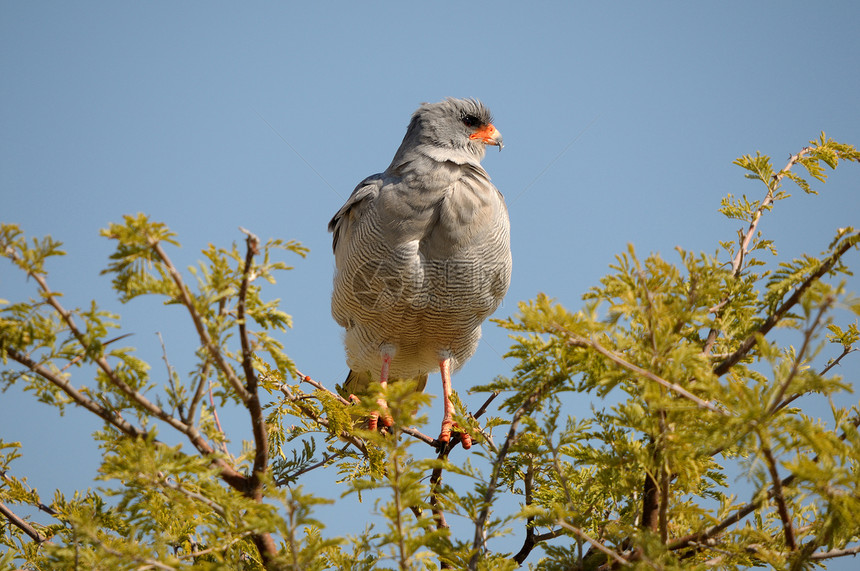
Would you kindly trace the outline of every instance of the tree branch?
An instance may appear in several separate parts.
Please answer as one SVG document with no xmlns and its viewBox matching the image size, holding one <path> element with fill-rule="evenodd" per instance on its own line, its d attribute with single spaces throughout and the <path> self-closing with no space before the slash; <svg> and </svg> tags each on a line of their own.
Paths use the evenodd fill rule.
<svg viewBox="0 0 860 571">
<path fill-rule="evenodd" d="M 184 423 L 166 412 L 162 408 L 148 400 L 143 394 L 131 387 L 117 375 L 105 358 L 103 353 L 92 358 L 113 385 L 122 391 L 129 399 L 154 416 L 180 432 L 186 434 L 198 450 L 207 454 L 212 454 L 212 449 L 195 428 Z M 43 275 L 32 271 L 26 272 L 37 282 L 43 293 L 46 300 L 62 318 L 73 335 L 85 352 L 89 352 L 90 348 L 84 335 L 77 326 L 70 312 L 63 307 L 56 298 L 56 293 L 49 289 Z M 47 376 L 39 374 L 63 389 L 63 384 L 71 386 L 66 383 L 56 384 L 54 375 Z M 16 254 L 12 253 L 13 259 L 18 259 Z M 98 413 L 90 407 L 86 407 L 94 412 Z M 85 406 L 83 400 L 78 402 Z"/>
<path fill-rule="evenodd" d="M 534 528 L 533 523 L 536 517 L 532 515 L 527 518 L 525 527 L 526 531 L 526 535 L 522 546 L 518 553 L 513 556 L 513 560 L 519 565 L 523 565 L 522 564 L 536 545 Z M 525 506 L 531 506 L 533 499 L 534 464 L 533 459 L 530 458 L 524 478 L 524 496 Z"/>
<path fill-rule="evenodd" d="M 46 542 L 47 538 L 39 532 L 24 520 L 18 516 L 2 502 L 0 502 L 0 515 L 3 515 L 11 524 L 20 529 L 35 541 L 40 544 Z"/>
<path fill-rule="evenodd" d="M 855 245 L 854 240 L 843 240 L 842 244 L 822 263 L 818 269 L 814 272 L 796 288 L 794 292 L 773 314 L 769 315 L 759 327 L 741 343 L 738 349 L 727 357 L 714 368 L 714 373 L 718 376 L 724 375 L 748 353 L 756 343 L 757 335 L 766 336 L 770 331 L 800 299 L 804 292 L 813 284 L 832 269 L 842 256 Z M 856 232 L 853 236 L 860 236 L 860 232 Z"/>
<path fill-rule="evenodd" d="M 619 355 L 610 350 L 605 348 L 596 341 L 582 337 L 557 325 L 552 325 L 552 329 L 568 338 L 568 345 L 586 348 L 592 348 L 618 365 L 659 384 L 669 390 L 693 402 L 700 407 L 723 416 L 731 416 L 727 412 L 716 407 L 711 403 L 696 396 L 678 384 L 666 380 L 625 360 Z"/>
<path fill-rule="evenodd" d="M 773 483 L 772 494 L 777 504 L 777 508 L 783 527 L 786 544 L 791 551 L 795 551 L 797 547 L 796 545 L 791 517 L 788 510 L 783 493 L 783 487 L 777 469 L 775 460 L 769 447 L 766 443 L 763 436 L 759 435 L 762 441 L 762 453 L 765 459 Z"/>
<path fill-rule="evenodd" d="M 252 486 L 251 495 L 258 500 L 262 499 L 259 475 L 267 470 L 269 457 L 269 444 L 265 421 L 257 389 L 258 385 L 258 379 L 253 366 L 253 353 L 251 349 L 247 333 L 245 308 L 248 286 L 251 279 L 251 271 L 254 256 L 259 253 L 259 238 L 245 229 L 240 229 L 247 234 L 246 242 L 247 246 L 243 272 L 243 277 L 238 295 L 237 314 L 242 351 L 242 365 L 246 380 L 246 387 L 248 396 L 245 402 L 251 417 L 252 429 L 255 445 L 255 454 L 251 477 L 248 483 Z"/>
<path fill-rule="evenodd" d="M 687 535 L 670 542 L 668 546 L 669 550 L 675 550 L 690 546 L 696 543 L 702 543 L 743 519 L 773 497 L 775 492 L 772 487 L 766 494 L 757 493 L 753 495 L 753 500 L 742 506 L 733 514 L 722 521 L 702 531 Z M 778 481 L 783 489 L 792 485 L 796 479 L 796 475 L 792 474 Z M 855 428 L 860 426 L 860 414 L 850 421 Z M 839 436 L 839 440 L 845 440 L 849 434 L 845 432 Z M 817 454 L 811 461 L 816 464 L 819 460 Z"/>
<path fill-rule="evenodd" d="M 860 546 L 856 546 L 850 548 L 830 550 L 831 551 L 815 553 L 810 556 L 810 559 L 815 560 L 821 560 L 834 558 L 848 556 L 855 556 L 860 553 Z"/>
<path fill-rule="evenodd" d="M 769 416 L 779 409 L 784 396 L 798 372 L 816 328 L 819 324 L 824 314 L 830 307 L 834 299 L 828 298 L 825 303 L 821 306 L 813 322 L 805 332 L 803 341 L 800 350 L 794 358 L 790 372 L 785 379 L 780 385 L 778 390 L 771 398 L 766 411 L 766 416 Z"/>
<path fill-rule="evenodd" d="M 68 380 L 47 369 L 27 356 L 10 347 L 6 347 L 5 350 L 8 356 L 14 360 L 59 388 L 64 392 L 77 404 L 95 414 L 125 434 L 136 437 L 145 437 L 147 433 L 136 427 L 124 419 L 117 413 L 104 407 L 76 389 Z"/>
<path fill-rule="evenodd" d="M 504 460 L 508 453 L 511 446 L 517 435 L 516 431 L 521 418 L 530 411 L 533 406 L 537 403 L 544 387 L 538 387 L 515 412 L 506 438 L 493 463 L 493 470 L 483 500 L 483 506 L 475 525 L 475 532 L 473 542 L 474 553 L 469 562 L 469 570 L 476 571 L 480 552 L 484 540 L 484 530 L 498 483 L 498 479 L 501 473 Z"/>
<path fill-rule="evenodd" d="M 790 157 L 788 162 L 784 168 L 773 175 L 770 182 L 765 181 L 768 190 L 764 199 L 750 221 L 747 231 L 740 240 L 739 249 L 732 261 L 732 277 L 738 278 L 743 268 L 743 261 L 748 252 L 749 245 L 755 234 L 759 222 L 766 209 L 773 203 L 774 195 L 782 179 L 800 159 L 811 151 L 811 147 L 805 147 L 798 153 Z M 718 331 L 714 325 L 709 331 L 703 351 L 704 356 L 709 354 L 718 336 Z M 725 297 L 720 303 L 709 311 L 716 314 L 715 321 L 721 318 L 723 310 L 729 301 L 729 297 Z"/>
<path fill-rule="evenodd" d="M 202 344 L 208 352 L 215 364 L 222 372 L 233 389 L 245 404 L 250 396 L 230 365 L 224 359 L 219 347 L 215 345 L 208 333 L 206 327 L 189 294 L 181 276 L 157 240 L 151 243 L 152 249 L 165 266 L 178 289 L 180 300 L 189 312 Z"/>
<path fill-rule="evenodd" d="M 618 564 L 625 566 L 629 565 L 629 561 L 611 549 L 607 547 L 600 542 L 592 538 L 582 530 L 563 521 L 558 521 L 557 524 L 561 527 L 573 533 L 577 536 L 591 544 L 596 549 L 603 553 L 612 559 Z"/>
</svg>

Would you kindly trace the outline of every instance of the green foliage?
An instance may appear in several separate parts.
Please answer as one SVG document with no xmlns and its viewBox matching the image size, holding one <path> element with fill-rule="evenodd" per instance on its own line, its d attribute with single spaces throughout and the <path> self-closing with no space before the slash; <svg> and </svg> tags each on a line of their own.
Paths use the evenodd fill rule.
<svg viewBox="0 0 860 571">
<path fill-rule="evenodd" d="M 757 223 L 776 201 L 788 199 L 784 178 L 813 194 L 812 184 L 793 170 L 799 164 L 819 184 L 840 161 L 859 161 L 860 152 L 822 136 L 777 170 L 767 155 L 744 155 L 735 163 L 764 186 L 762 199 L 725 197 L 719 211 L 746 226 L 711 255 L 678 250 L 674 257 L 640 256 L 632 246 L 617 256 L 607 276 L 585 294 L 579 311 L 570 311 L 545 295 L 520 304 L 517 314 L 498 323 L 512 334 L 513 378 L 499 378 L 477 389 L 502 400 L 499 414 L 467 413 L 457 399 L 457 423 L 475 442 L 474 450 L 461 454 L 421 433 L 429 400 L 410 383 L 376 384 L 353 402 L 300 373 L 276 336 L 292 324 L 276 300 L 264 300 L 262 284 L 289 267 L 277 256 L 307 253 L 297 242 L 261 241 L 246 231 L 245 247 L 206 248 L 201 263 L 182 274 L 164 249 L 178 244 L 167 227 L 138 214 L 101 232 L 117 244 L 106 271 L 121 302 L 151 295 L 185 310 L 198 335 L 193 372 L 183 376 L 170 367 L 164 387 L 152 380 L 149 364 L 120 342 L 120 317 L 92 305 L 68 310 L 47 283 L 51 257 L 65 254 L 52 238 L 28 241 L 14 224 L 0 228 L 0 252 L 36 284 L 30 300 L 5 302 L 0 311 L 0 381 L 5 392 L 14 385 L 62 411 L 75 406 L 101 417 L 99 487 L 66 498 L 57 492 L 48 505 L 15 471 L 20 445 L 0 442 L 1 567 L 114 569 L 514 569 L 527 562 L 532 569 L 693 568 L 739 569 L 754 566 L 805 569 L 860 551 L 860 410 L 832 404 L 853 385 L 835 373 L 838 364 L 857 350 L 860 301 L 846 292 L 847 254 L 858 249 L 860 231 L 842 227 L 818 256 L 806 254 L 768 264 L 761 254 L 777 255 L 774 242 L 761 236 Z M 371 503 L 378 517 L 343 536 L 327 536 L 315 510 L 341 495 Z M 219 407 L 245 410 L 253 437 L 237 456 L 229 453 L 217 415 Z M 367 430 L 366 419 L 384 397 L 393 425 L 383 432 Z M 306 485 L 323 470 L 340 486 L 326 498 Z M 577 419 L 565 411 L 572 398 L 592 401 L 591 415 Z M 808 414 L 807 402 L 831 403 L 826 419 Z M 463 521 L 468 533 L 451 533 L 449 520 Z"/>
</svg>

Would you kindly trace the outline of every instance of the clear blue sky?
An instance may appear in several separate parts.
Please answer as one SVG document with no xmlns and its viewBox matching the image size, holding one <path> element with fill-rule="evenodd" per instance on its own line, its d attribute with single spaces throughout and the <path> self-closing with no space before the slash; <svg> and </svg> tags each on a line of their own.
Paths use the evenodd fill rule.
<svg viewBox="0 0 860 571">
<path fill-rule="evenodd" d="M 31 237 L 49 234 L 65 243 L 68 256 L 49 265 L 51 286 L 66 293 L 66 305 L 85 305 L 94 297 L 123 315 L 123 330 L 159 376 L 163 370 L 156 330 L 164 336 L 173 366 L 185 373 L 195 332 L 179 309 L 141 300 L 124 307 L 111 299 L 108 277 L 99 275 L 112 248 L 97 232 L 126 213 L 143 212 L 171 226 L 184 248 L 169 252 L 180 266 L 192 265 L 209 242 L 222 246 L 241 240 L 240 225 L 265 238 L 299 239 L 312 252 L 268 290 L 294 318 L 295 329 L 282 339 L 301 370 L 330 386 L 345 376 L 340 333 L 328 310 L 333 262 L 326 223 L 361 179 L 387 167 L 417 104 L 450 96 L 480 98 L 490 107 L 507 146 L 502 153 L 490 152 L 483 164 L 507 199 L 511 216 L 514 269 L 512 285 L 498 318 L 512 314 L 517 303 L 544 291 L 574 309 L 626 244 L 676 260 L 674 246 L 712 253 L 740 227 L 715 212 L 727 192 L 758 198 L 762 190 L 730 164 L 737 156 L 759 150 L 774 157 L 777 166 L 823 130 L 839 141 L 860 144 L 860 66 L 857 49 L 860 4 L 854 2 L 597 3 L 595 2 L 360 3 L 94 3 L 2 2 L 0 17 L 0 221 L 19 223 Z M 25 442 L 24 459 L 15 464 L 48 499 L 57 485 L 66 493 L 92 485 L 96 450 L 77 443 L 99 425 L 75 409 L 62 418 L 14 388 L 0 396 L 0 438 Z M 860 224 L 860 167 L 847 165 L 835 173 L 818 198 L 800 194 L 778 206 L 761 224 L 783 255 L 816 254 L 828 244 L 837 227 Z M 453 379 L 460 392 L 509 371 L 513 363 L 501 359 L 509 344 L 504 332 L 490 324 L 475 358 Z M 0 265 L 0 297 L 18 301 L 34 292 L 7 263 Z M 860 358 L 842 366 L 849 381 L 856 382 Z M 244 416 L 226 419 L 248 438 Z M 465 398 L 474 409 L 484 398 L 474 394 Z M 438 376 L 428 390 L 439 395 Z"/>
</svg>

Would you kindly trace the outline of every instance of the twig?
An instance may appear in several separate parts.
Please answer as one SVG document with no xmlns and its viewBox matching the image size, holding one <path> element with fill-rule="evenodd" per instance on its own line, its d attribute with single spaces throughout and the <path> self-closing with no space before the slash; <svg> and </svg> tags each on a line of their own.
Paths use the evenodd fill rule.
<svg viewBox="0 0 860 571">
<path fill-rule="evenodd" d="M 733 514 L 725 518 L 720 522 L 704 530 L 674 540 L 667 546 L 671 550 L 675 550 L 690 546 L 697 542 L 703 542 L 721 532 L 725 529 L 740 521 L 760 507 L 764 502 L 773 498 L 775 492 L 772 487 L 766 494 L 757 493 L 753 495 L 754 499 L 742 506 Z M 780 484 L 782 488 L 790 487 L 797 477 L 792 474 L 780 480 Z M 851 423 L 855 428 L 860 426 L 860 414 L 851 419 Z M 845 440 L 848 435 L 847 431 L 839 436 L 839 440 Z M 817 454 L 811 461 L 816 464 L 820 460 Z"/>
<path fill-rule="evenodd" d="M 238 295 L 237 310 L 237 316 L 242 352 L 242 365 L 245 376 L 246 386 L 248 396 L 246 403 L 251 419 L 255 448 L 255 456 L 252 470 L 251 483 L 254 488 L 260 487 L 259 475 L 267 470 L 269 457 L 269 445 L 267 431 L 258 392 L 258 378 L 253 366 L 253 355 L 247 334 L 245 309 L 248 286 L 252 278 L 251 273 L 254 256 L 259 253 L 259 238 L 243 228 L 239 229 L 247 235 L 246 244 L 246 253 L 243 270 L 243 277 Z M 255 489 L 253 496 L 260 495 L 260 489 Z"/>
<path fill-rule="evenodd" d="M 493 471 L 483 498 L 483 506 L 475 525 L 475 532 L 473 542 L 474 553 L 469 562 L 469 570 L 476 570 L 481 547 L 484 541 L 484 530 L 498 482 L 504 460 L 508 453 L 510 448 L 517 436 L 516 431 L 521 418 L 530 411 L 539 399 L 543 390 L 542 386 L 536 389 L 514 413 L 507 436 L 498 453 L 496 459 L 493 463 Z"/>
<path fill-rule="evenodd" d="M 436 439 L 424 434 L 415 428 L 409 427 L 399 427 L 400 431 L 413 437 L 431 446 L 436 447 L 441 443 Z M 450 443 L 453 446 L 460 439 L 455 439 L 453 434 Z"/>
<path fill-rule="evenodd" d="M 483 415 L 486 411 L 490 404 L 499 396 L 500 392 L 499 390 L 494 390 L 491 394 L 479 408 L 472 416 L 476 419 Z"/>
<path fill-rule="evenodd" d="M 783 487 L 777 469 L 775 460 L 769 447 L 766 443 L 764 437 L 760 434 L 762 442 L 762 453 L 765 459 L 773 483 L 772 494 L 777 504 L 777 510 L 783 525 L 783 529 L 787 546 L 792 551 L 796 551 L 796 545 L 791 517 L 788 511 L 783 493 Z"/>
<path fill-rule="evenodd" d="M 233 389 L 245 404 L 250 396 L 230 365 L 225 361 L 220 349 L 212 340 L 202 319 L 189 294 L 181 276 L 158 241 L 153 241 L 150 246 L 165 266 L 178 289 L 180 300 L 187 310 L 192 319 L 202 344 L 206 349 L 215 364 L 223 374 Z"/>
<path fill-rule="evenodd" d="M 815 560 L 821 560 L 834 558 L 848 556 L 855 556 L 860 553 L 860 546 L 856 546 L 850 548 L 830 550 L 831 551 L 815 553 L 810 556 L 810 559 Z"/>
<path fill-rule="evenodd" d="M 172 482 L 166 477 L 163 474 L 159 473 L 158 483 L 163 486 L 176 491 L 190 498 L 205 504 L 216 513 L 222 516 L 226 515 L 225 509 L 212 500 L 198 493 L 188 490 L 177 483 Z"/>
<path fill-rule="evenodd" d="M 47 538 L 24 520 L 18 516 L 2 502 L 0 502 L 0 513 L 12 524 L 20 529 L 35 541 L 40 544 L 46 542 Z"/>
<path fill-rule="evenodd" d="M 176 568 L 172 566 L 164 564 L 156 560 L 137 556 L 131 553 L 124 553 L 109 547 L 103 542 L 96 538 L 92 538 L 99 544 L 99 547 L 109 554 L 119 558 L 125 562 L 129 559 L 143 564 L 146 566 L 139 569 L 145 569 L 150 568 L 161 569 L 165 571 L 175 571 Z"/>
<path fill-rule="evenodd" d="M 536 517 L 533 514 L 526 519 L 526 535 L 522 546 L 518 553 L 513 556 L 513 560 L 519 565 L 523 565 L 522 564 L 536 545 L 534 529 L 533 523 Z M 530 506 L 533 501 L 533 492 L 534 464 L 533 459 L 529 458 L 527 469 L 523 480 L 524 484 L 524 498 L 525 506 Z"/>
<path fill-rule="evenodd" d="M 748 353 L 755 344 L 758 336 L 765 336 L 785 315 L 793 306 L 797 304 L 805 291 L 820 278 L 831 270 L 843 255 L 854 246 L 853 240 L 843 240 L 842 245 L 837 249 L 822 263 L 818 269 L 814 272 L 796 288 L 794 292 L 773 314 L 769 315 L 756 331 L 747 337 L 741 344 L 738 349 L 722 361 L 714 368 L 714 372 L 717 376 L 721 376 L 727 372 Z M 859 231 L 854 235 L 860 235 Z"/>
<path fill-rule="evenodd" d="M 38 508 L 39 510 L 48 514 L 49 515 L 54 516 L 58 515 L 58 512 L 49 506 L 44 504 L 40 501 L 36 501 L 31 504 Z M 7 481 L 11 484 L 14 480 L 8 476 L 6 470 L 0 470 L 0 478 Z"/>
<path fill-rule="evenodd" d="M 352 403 L 348 400 L 342 397 L 341 395 L 334 391 L 332 391 L 320 383 L 314 380 L 310 377 L 305 375 L 298 371 L 296 371 L 297 375 L 299 376 L 301 381 L 311 385 L 312 386 L 317 389 L 328 393 L 337 399 L 342 403 L 346 405 L 351 405 Z"/>
<path fill-rule="evenodd" d="M 818 374 L 818 376 L 823 376 L 833 368 L 840 363 L 843 358 L 853 352 L 858 350 L 851 347 L 844 347 L 842 353 L 826 365 Z M 797 393 L 781 401 L 774 411 L 781 410 L 805 394 L 803 393 Z M 718 450 L 722 452 L 722 449 Z"/>
<path fill-rule="evenodd" d="M 570 531 L 582 539 L 590 543 L 595 548 L 611 558 L 618 564 L 625 566 L 629 565 L 629 561 L 611 549 L 607 547 L 600 542 L 592 538 L 582 530 L 561 520 L 556 523 L 561 527 Z"/>
<path fill-rule="evenodd" d="M 324 454 L 322 460 L 311 465 L 303 468 L 276 481 L 275 484 L 279 486 L 284 485 L 304 474 L 325 465 L 332 460 L 337 457 L 344 455 L 351 444 L 352 443 L 347 443 L 339 452 L 335 452 L 328 454 Z"/>
<path fill-rule="evenodd" d="M 180 559 L 193 559 L 218 551 L 222 551 L 252 534 L 250 531 L 244 531 L 225 544 L 219 546 L 215 546 L 198 551 L 194 551 L 177 557 Z"/>
<path fill-rule="evenodd" d="M 770 416 L 780 408 L 780 404 L 787 391 L 789 386 L 796 376 L 808 348 L 810 341 L 824 314 L 829 308 L 833 302 L 833 298 L 828 298 L 820 308 L 813 322 L 804 334 L 804 338 L 800 350 L 794 358 L 790 372 L 782 383 L 777 391 L 771 398 L 766 411 L 766 416 Z"/>
<path fill-rule="evenodd" d="M 196 414 L 196 410 L 198 405 L 206 391 L 207 382 L 211 365 L 210 364 L 211 362 L 207 357 L 204 361 L 200 371 L 200 378 L 191 401 L 189 405 L 187 415 L 184 419 L 185 423 L 193 426 Z M 208 384 L 211 388 L 211 383 Z"/>
<path fill-rule="evenodd" d="M 177 411 L 181 420 L 187 424 L 188 423 L 183 414 L 183 403 L 178 398 L 179 393 L 174 380 L 174 372 L 173 368 L 170 364 L 168 358 L 165 344 L 161 333 L 157 331 L 156 334 L 159 339 L 162 351 L 162 359 L 165 363 L 169 385 L 176 401 L 177 401 Z"/>
<path fill-rule="evenodd" d="M 732 261 L 732 277 L 738 278 L 743 268 L 743 261 L 748 251 L 748 247 L 754 236 L 759 222 L 766 209 L 773 203 L 774 195 L 782 179 L 793 167 L 802 158 L 813 149 L 806 147 L 791 157 L 785 167 L 771 177 L 771 182 L 765 181 L 768 191 L 752 218 L 745 234 L 740 238 L 738 251 Z M 704 356 L 709 354 L 718 336 L 718 331 L 715 324 L 709 331 L 703 351 Z M 708 311 L 716 314 L 715 322 L 721 318 L 723 310 L 730 300 L 728 296 Z"/>
<path fill-rule="evenodd" d="M 61 369 L 60 368 L 60 372 L 64 372 L 81 360 L 85 357 L 85 352 L 84 354 L 80 354 L 71 360 Z M 115 342 L 131 336 L 134 334 L 132 333 L 128 333 L 116 337 L 102 343 L 102 347 L 105 347 Z"/>
<path fill-rule="evenodd" d="M 329 429 L 330 425 L 329 421 L 317 414 L 315 410 L 303 405 L 301 398 L 294 395 L 287 385 L 281 384 L 278 388 L 286 397 L 289 401 L 297 405 L 308 418 L 323 427 Z M 367 455 L 367 450 L 366 446 L 361 439 L 345 431 L 342 431 L 336 435 L 343 440 L 355 446 L 362 454 Z"/>
<path fill-rule="evenodd" d="M 727 412 L 716 407 L 711 403 L 696 396 L 676 383 L 668 381 L 647 370 L 641 368 L 627 361 L 617 354 L 593 340 L 582 337 L 558 325 L 553 325 L 551 329 L 567 337 L 568 345 L 594 349 L 620 366 L 657 383 L 669 390 L 693 402 L 700 407 L 723 416 L 731 416 Z"/>
<path fill-rule="evenodd" d="M 215 402 L 212 387 L 211 378 L 208 383 L 208 390 L 209 402 L 216 428 L 221 435 L 226 439 L 226 435 L 222 427 Z M 220 443 L 221 451 L 226 455 L 230 455 L 226 444 L 226 440 L 222 440 Z"/>
<path fill-rule="evenodd" d="M 79 391 L 67 380 L 44 367 L 27 356 L 10 347 L 5 347 L 7 355 L 62 390 L 77 404 L 95 414 L 125 434 L 136 437 L 146 436 L 146 432 L 134 426 L 113 411 L 106 408 Z"/>
</svg>

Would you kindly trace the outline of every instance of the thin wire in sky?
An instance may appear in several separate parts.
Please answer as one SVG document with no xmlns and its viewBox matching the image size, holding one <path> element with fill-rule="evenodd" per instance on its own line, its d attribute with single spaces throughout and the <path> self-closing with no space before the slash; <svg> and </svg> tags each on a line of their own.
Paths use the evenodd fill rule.
<svg viewBox="0 0 860 571">
<path fill-rule="evenodd" d="M 576 141 L 580 138 L 595 124 L 602 114 L 599 114 L 584 128 L 568 143 L 560 153 L 547 164 L 545 168 L 540 171 L 529 184 L 524 187 L 522 191 L 513 198 L 510 203 L 511 205 L 533 186 L 538 179 L 542 177 L 545 172 L 549 170 L 552 165 L 560 159 Z"/>
<path fill-rule="evenodd" d="M 259 112 L 255 112 L 258 116 L 289 148 L 313 171 L 335 194 L 342 199 L 344 198 L 322 175 L 316 168 L 299 153 L 297 149 L 278 132 Z"/>
</svg>

